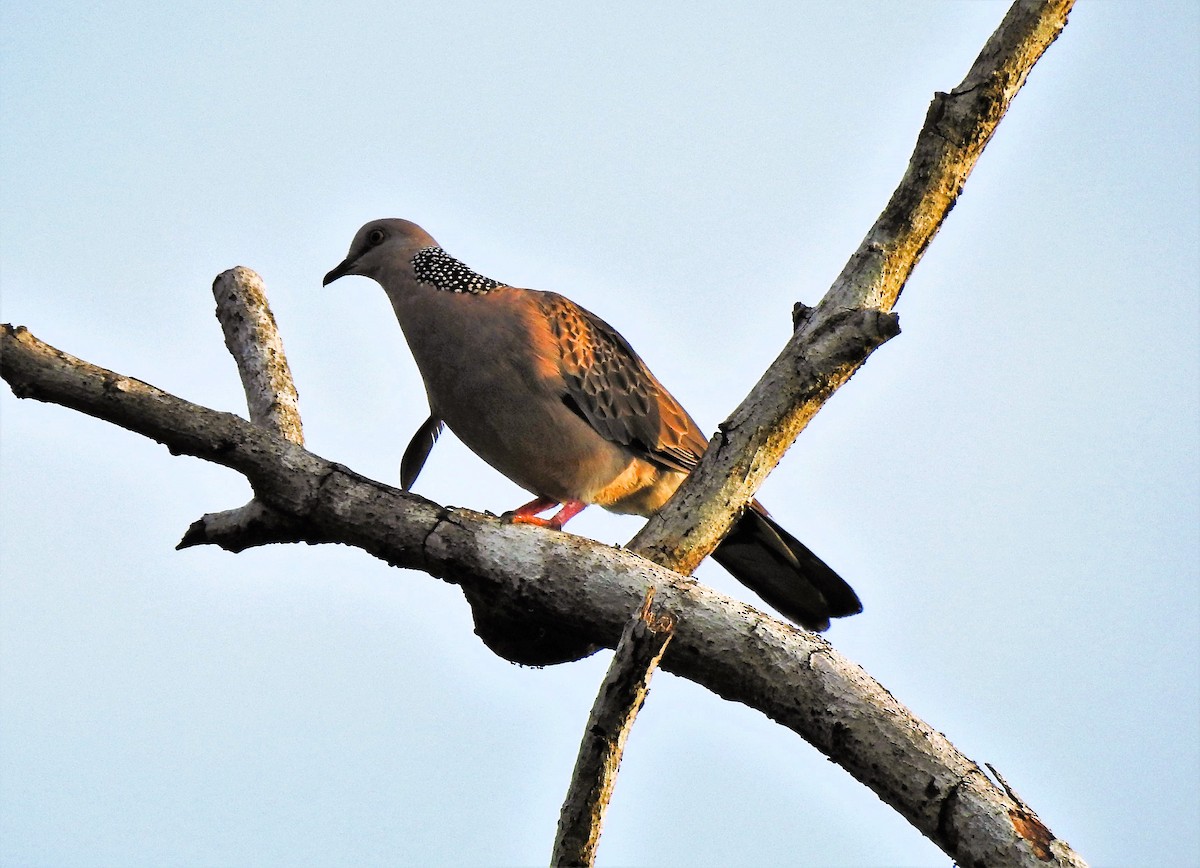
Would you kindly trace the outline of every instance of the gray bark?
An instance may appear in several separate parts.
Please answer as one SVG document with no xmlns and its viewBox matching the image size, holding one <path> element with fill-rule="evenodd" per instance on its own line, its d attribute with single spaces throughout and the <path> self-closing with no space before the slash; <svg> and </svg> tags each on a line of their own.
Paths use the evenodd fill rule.
<svg viewBox="0 0 1200 868">
<path fill-rule="evenodd" d="M 240 510 L 206 517 L 192 526 L 181 545 L 213 543 L 232 550 L 273 542 L 338 542 L 359 547 L 391 564 L 418 569 L 461 586 L 475 613 L 478 635 L 499 654 L 525 663 L 550 663 L 613 644 L 649 587 L 678 621 L 663 667 L 729 700 L 745 703 L 799 734 L 871 789 L 961 865 L 1084 865 L 1082 859 L 1052 833 L 1006 784 L 1001 786 L 820 636 L 800 631 L 626 551 L 545 529 L 507 525 L 468 510 L 449 509 L 368 479 L 306 450 L 266 413 L 252 411 L 267 427 L 183 401 L 141 382 L 91 365 L 43 344 L 22 328 L 0 330 L 0 372 L 17 395 L 62 404 L 155 439 L 173 451 L 220 463 L 247 476 L 256 500 Z M 1017 0 L 958 88 L 935 97 L 906 173 L 888 205 L 821 303 L 799 319 L 792 340 L 714 439 L 697 472 L 632 543 L 648 557 L 686 574 L 713 549 L 770 470 L 823 403 L 897 327 L 891 309 L 1031 67 L 1064 27 L 1072 0 Z"/>
<path fill-rule="evenodd" d="M 25 329 L 0 325 L 0 373 L 17 396 L 60 404 L 154 439 L 172 451 L 227 466 L 248 478 L 257 501 L 284 518 L 256 541 L 253 526 L 236 543 L 237 548 L 269 542 L 335 542 L 356 546 L 390 564 L 423 571 L 461 586 L 468 598 L 491 609 L 498 624 L 538 634 L 552 649 L 562 636 L 612 648 L 649 587 L 678 623 L 662 667 L 731 701 L 744 703 L 797 733 L 869 787 L 961 865 L 1084 866 L 1083 860 L 934 728 L 920 720 L 858 666 L 843 657 L 821 636 L 802 631 L 629 552 L 565 533 L 511 524 L 468 510 L 447 508 L 359 475 L 239 417 L 190 403 L 138 380 L 86 363 L 43 343 Z M 496 634 L 480 636 L 502 654 L 509 634 L 498 628 Z M 210 541 L 234 548 L 218 535 Z"/>
<path fill-rule="evenodd" d="M 610 800 L 628 736 L 647 695 L 653 671 L 659 664 L 674 631 L 674 618 L 668 614 L 653 614 L 650 609 L 655 595 L 653 586 L 647 593 L 640 610 L 627 622 L 588 719 L 577 760 L 563 805 L 551 859 L 553 868 L 594 865 L 603 821 Z"/>
</svg>

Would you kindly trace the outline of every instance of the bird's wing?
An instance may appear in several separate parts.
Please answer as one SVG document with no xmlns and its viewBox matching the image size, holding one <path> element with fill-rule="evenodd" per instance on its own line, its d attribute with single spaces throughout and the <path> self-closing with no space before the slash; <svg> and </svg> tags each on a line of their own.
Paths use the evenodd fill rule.
<svg viewBox="0 0 1200 868">
<path fill-rule="evenodd" d="M 650 371 L 625 338 L 600 318 L 565 298 L 553 293 L 540 293 L 539 298 L 550 326 L 553 342 L 558 349 L 560 366 L 565 386 L 564 402 L 604 438 L 627 447 L 638 455 L 664 467 L 687 472 L 693 468 L 707 447 L 707 441 L 700 428 Z"/>
</svg>

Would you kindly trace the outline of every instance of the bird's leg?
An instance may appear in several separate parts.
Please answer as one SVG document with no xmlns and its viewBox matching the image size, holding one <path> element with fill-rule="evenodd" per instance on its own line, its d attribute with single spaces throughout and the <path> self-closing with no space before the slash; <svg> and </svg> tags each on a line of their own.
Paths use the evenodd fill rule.
<svg viewBox="0 0 1200 868">
<path fill-rule="evenodd" d="M 537 514 L 559 505 L 559 501 L 543 497 L 539 497 L 534 500 L 512 511 L 504 513 L 501 518 L 512 523 L 531 524 L 559 530 L 570 519 L 586 508 L 587 504 L 580 501 L 570 500 L 562 503 L 561 509 L 553 516 L 549 518 L 540 518 Z"/>
<path fill-rule="evenodd" d="M 502 520 L 514 523 L 532 523 L 539 524 L 543 521 L 536 518 L 537 514 L 559 505 L 559 501 L 539 496 L 532 501 L 511 511 L 506 512 L 501 516 Z"/>
<path fill-rule="evenodd" d="M 556 529 L 561 529 L 569 519 L 580 513 L 589 505 L 581 501 L 574 500 L 570 500 L 563 503 L 561 509 L 553 516 L 547 520 L 547 526 Z"/>
</svg>

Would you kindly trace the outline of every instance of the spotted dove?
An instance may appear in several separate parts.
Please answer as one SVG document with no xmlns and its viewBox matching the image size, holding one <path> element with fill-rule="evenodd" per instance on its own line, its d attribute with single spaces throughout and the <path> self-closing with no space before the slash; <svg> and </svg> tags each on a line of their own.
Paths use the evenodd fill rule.
<svg viewBox="0 0 1200 868">
<path fill-rule="evenodd" d="M 389 298 L 424 381 L 432 414 L 416 433 L 401 462 L 401 481 L 405 490 L 412 486 L 444 423 L 478 456 L 536 497 L 531 503 L 505 515 L 509 520 L 558 528 L 590 503 L 615 512 L 650 516 L 670 498 L 708 446 L 701 429 L 649 370 L 627 341 L 606 322 L 559 294 L 509 286 L 482 276 L 445 252 L 431 236 L 413 222 L 383 218 L 360 228 L 344 261 L 325 276 L 324 285 L 346 275 L 361 275 L 379 282 Z M 714 559 L 780 613 L 811 630 L 826 630 L 830 618 L 857 614 L 862 607 L 853 589 L 805 546 L 781 528 L 755 500 L 713 554 Z M 549 519 L 537 515 L 561 504 L 560 511 Z"/>
</svg>

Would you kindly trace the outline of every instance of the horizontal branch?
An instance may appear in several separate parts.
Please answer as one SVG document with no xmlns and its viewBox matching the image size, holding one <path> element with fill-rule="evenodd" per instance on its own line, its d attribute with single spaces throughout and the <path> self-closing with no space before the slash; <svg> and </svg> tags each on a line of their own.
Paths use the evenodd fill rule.
<svg viewBox="0 0 1200 868">
<path fill-rule="evenodd" d="M 752 707 L 797 733 L 871 789 L 961 865 L 1084 865 L 1083 861 L 937 731 L 920 720 L 858 666 L 842 657 L 820 636 L 796 629 L 629 552 L 560 532 L 505 523 L 468 510 L 449 509 L 366 478 L 318 456 L 239 417 L 187 402 L 145 383 L 84 362 L 39 341 L 25 329 L 0 325 L 0 373 L 17 396 L 61 404 L 156 440 L 172 451 L 219 463 L 246 475 L 259 501 L 296 521 L 295 542 L 336 542 L 358 547 L 390 564 L 419 569 L 462 586 L 469 599 L 485 604 L 523 632 L 543 631 L 545 636 L 568 635 L 611 648 L 649 587 L 678 623 L 662 667 L 723 697 Z M 492 635 L 491 647 L 507 637 Z"/>
</svg>

